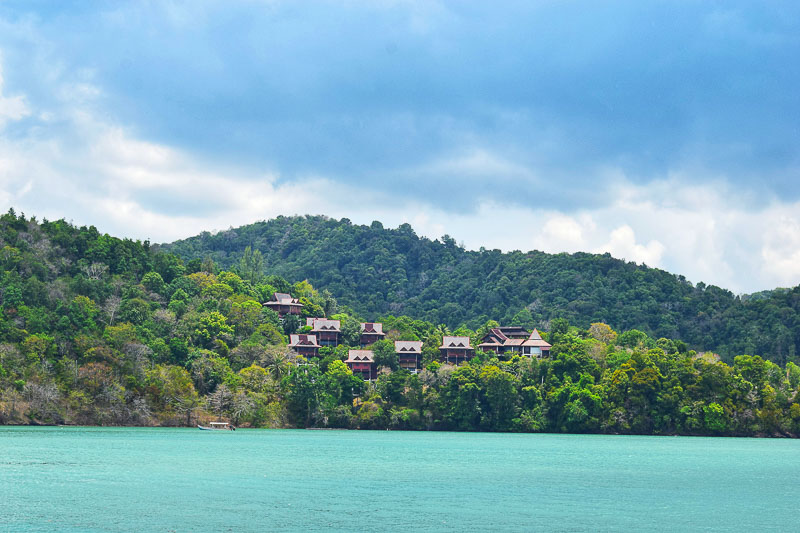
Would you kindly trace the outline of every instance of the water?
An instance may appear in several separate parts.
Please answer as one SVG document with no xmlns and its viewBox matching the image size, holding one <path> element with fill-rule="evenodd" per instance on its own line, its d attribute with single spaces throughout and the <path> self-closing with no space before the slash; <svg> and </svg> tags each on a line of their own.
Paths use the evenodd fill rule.
<svg viewBox="0 0 800 533">
<path fill-rule="evenodd" d="M 538 435 L 364 431 L 240 430 L 233 432 L 206 432 L 193 429 L 129 428 L 50 428 L 0 427 L 0 531 L 272 531 L 276 530 L 403 531 L 516 531 L 681 530 L 690 531 L 797 530 L 800 441 L 787 440 L 612 436 Z"/>
</svg>

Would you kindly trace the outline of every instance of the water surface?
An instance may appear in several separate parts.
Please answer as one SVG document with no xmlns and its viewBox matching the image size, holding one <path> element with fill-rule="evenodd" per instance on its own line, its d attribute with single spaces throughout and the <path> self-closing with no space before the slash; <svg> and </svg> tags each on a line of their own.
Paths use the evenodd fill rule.
<svg viewBox="0 0 800 533">
<path fill-rule="evenodd" d="M 282 530 L 397 531 L 523 531 L 673 530 L 692 531 L 793 530 L 797 527 L 800 472 L 800 441 L 794 440 L 371 431 L 240 430 L 233 432 L 151 428 L 0 427 L 0 531 L 255 531 Z"/>
</svg>

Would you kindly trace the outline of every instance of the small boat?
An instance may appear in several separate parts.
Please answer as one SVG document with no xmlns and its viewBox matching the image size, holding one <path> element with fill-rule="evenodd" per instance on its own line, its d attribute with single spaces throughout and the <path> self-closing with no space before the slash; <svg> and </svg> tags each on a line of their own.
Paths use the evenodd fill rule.
<svg viewBox="0 0 800 533">
<path fill-rule="evenodd" d="M 230 430 L 235 431 L 235 426 L 231 426 L 228 422 L 212 422 L 207 426 L 197 425 L 198 429 L 203 430 L 209 430 L 218 431 L 223 430 L 225 431 Z"/>
</svg>

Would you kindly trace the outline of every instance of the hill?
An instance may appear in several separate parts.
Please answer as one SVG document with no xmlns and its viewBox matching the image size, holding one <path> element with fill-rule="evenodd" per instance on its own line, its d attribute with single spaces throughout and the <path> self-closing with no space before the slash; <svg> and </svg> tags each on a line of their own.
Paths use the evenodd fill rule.
<svg viewBox="0 0 800 533">
<path fill-rule="evenodd" d="M 227 271 L 209 260 L 183 260 L 146 242 L 115 238 L 90 227 L 76 227 L 64 221 L 39 221 L 9 212 L 0 217 L 0 424 L 187 425 L 222 418 L 239 425 L 262 427 L 316 427 L 717 435 L 800 435 L 800 367 L 791 361 L 779 366 L 758 356 L 737 355 L 729 366 L 711 354 L 698 354 L 679 340 L 652 338 L 637 329 L 618 333 L 604 323 L 582 328 L 556 317 L 542 336 L 553 346 L 548 357 L 478 350 L 457 366 L 439 350 L 448 335 L 462 336 L 458 343 L 476 346 L 495 322 L 455 330 L 411 316 L 382 316 L 385 338 L 370 345 L 375 364 L 368 373 L 378 377 L 367 382 L 347 364 L 352 349 L 360 347 L 363 316 L 337 303 L 335 296 L 304 281 L 291 282 L 275 274 L 265 275 L 261 254 L 246 249 L 239 263 Z M 429 272 L 444 279 L 426 284 L 458 287 L 457 274 L 477 285 L 462 265 L 480 265 L 488 256 L 511 282 L 514 269 L 503 264 L 516 255 L 466 253 L 447 239 L 439 243 L 417 239 L 404 228 L 407 249 L 428 258 Z M 288 348 L 288 335 L 309 331 L 301 319 L 325 315 L 342 326 L 335 345 L 316 348 L 302 358 Z M 385 249 L 386 261 L 398 260 L 392 231 L 318 219 L 291 219 L 290 242 L 296 225 L 320 223 L 341 234 Z M 303 305 L 299 315 L 280 316 L 262 303 L 277 291 L 289 293 Z M 401 367 L 397 341 L 421 341 L 419 366 L 410 371 Z M 623 276 L 666 276 L 661 273 L 602 258 Z M 373 279 L 380 280 L 386 266 L 379 261 L 371 266 Z M 342 262 L 342 268 L 369 273 L 357 263 Z M 450 277 L 437 272 L 439 261 L 448 261 Z M 778 296 L 761 294 L 756 300 L 771 302 Z M 534 320 L 532 315 L 516 314 L 511 319 Z M 575 258 L 554 256 L 559 262 Z M 592 263 L 590 255 L 577 258 Z"/>
<path fill-rule="evenodd" d="M 679 275 L 613 258 L 608 254 L 548 254 L 540 251 L 503 253 L 498 250 L 468 251 L 459 246 L 448 235 L 436 241 L 418 237 L 408 223 L 392 230 L 375 221 L 369 226 L 319 216 L 283 217 L 214 233 L 205 232 L 197 236 L 161 246 L 186 260 L 209 258 L 226 269 L 238 265 L 248 246 L 262 254 L 265 271 L 291 279 L 308 279 L 315 287 L 328 289 L 343 304 L 370 318 L 404 314 L 453 328 L 462 325 L 475 329 L 491 318 L 503 323 L 548 329 L 549 320 L 560 316 L 585 329 L 593 322 L 604 322 L 619 330 L 640 329 L 655 338 L 664 337 L 683 340 L 696 350 L 714 350 L 728 360 L 742 353 L 759 353 L 781 364 L 795 357 L 800 348 L 800 288 L 761 292 L 754 298 L 739 297 L 724 289 L 702 283 L 694 285 Z"/>
</svg>

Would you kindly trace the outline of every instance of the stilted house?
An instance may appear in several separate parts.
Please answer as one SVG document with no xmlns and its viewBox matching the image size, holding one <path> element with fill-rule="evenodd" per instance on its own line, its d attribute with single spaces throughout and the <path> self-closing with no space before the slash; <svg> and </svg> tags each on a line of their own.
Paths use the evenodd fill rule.
<svg viewBox="0 0 800 533">
<path fill-rule="evenodd" d="M 306 334 L 291 334 L 290 339 L 289 348 L 298 354 L 307 358 L 310 357 L 318 357 L 320 345 L 317 342 L 316 335 Z"/>
<path fill-rule="evenodd" d="M 345 362 L 354 375 L 359 375 L 365 380 L 373 380 L 377 378 L 376 367 L 373 356 L 373 352 L 370 350 L 359 350 L 351 349 L 348 353 L 348 358 Z"/>
<path fill-rule="evenodd" d="M 470 359 L 474 356 L 474 349 L 470 345 L 470 338 L 466 336 L 444 336 L 442 346 L 440 346 L 440 359 L 445 362 L 458 365 L 457 364 Z"/>
<path fill-rule="evenodd" d="M 320 346 L 337 346 L 339 343 L 339 336 L 341 332 L 339 320 L 331 320 L 323 318 L 307 318 L 306 325 L 312 328 L 311 332 L 317 337 Z"/>
<path fill-rule="evenodd" d="M 273 295 L 271 300 L 264 303 L 265 306 L 277 312 L 281 318 L 289 314 L 295 315 L 299 315 L 303 306 L 298 299 L 294 298 L 289 294 L 276 292 Z"/>
<path fill-rule="evenodd" d="M 523 328 L 519 327 L 499 327 L 490 329 L 482 339 L 478 348 L 484 351 L 492 351 L 499 355 L 504 354 L 522 354 L 522 344 L 531 334 Z"/>
<path fill-rule="evenodd" d="M 418 373 L 421 368 L 422 354 L 421 355 L 422 341 L 394 341 L 395 351 L 398 357 L 400 367 L 414 373 Z"/>
<path fill-rule="evenodd" d="M 550 344 L 543 340 L 537 330 L 530 333 L 520 327 L 500 327 L 498 328 L 492 328 L 483 338 L 478 348 L 484 351 L 492 351 L 499 355 L 514 355 L 545 356 L 549 355 Z"/>
<path fill-rule="evenodd" d="M 527 340 L 522 345 L 523 355 L 528 355 L 534 357 L 549 357 L 551 345 L 543 340 L 537 329 L 534 329 Z"/>
<path fill-rule="evenodd" d="M 379 340 L 382 340 L 386 336 L 382 329 L 382 323 L 361 323 L 361 338 L 360 343 L 362 348 L 364 348 Z"/>
</svg>

